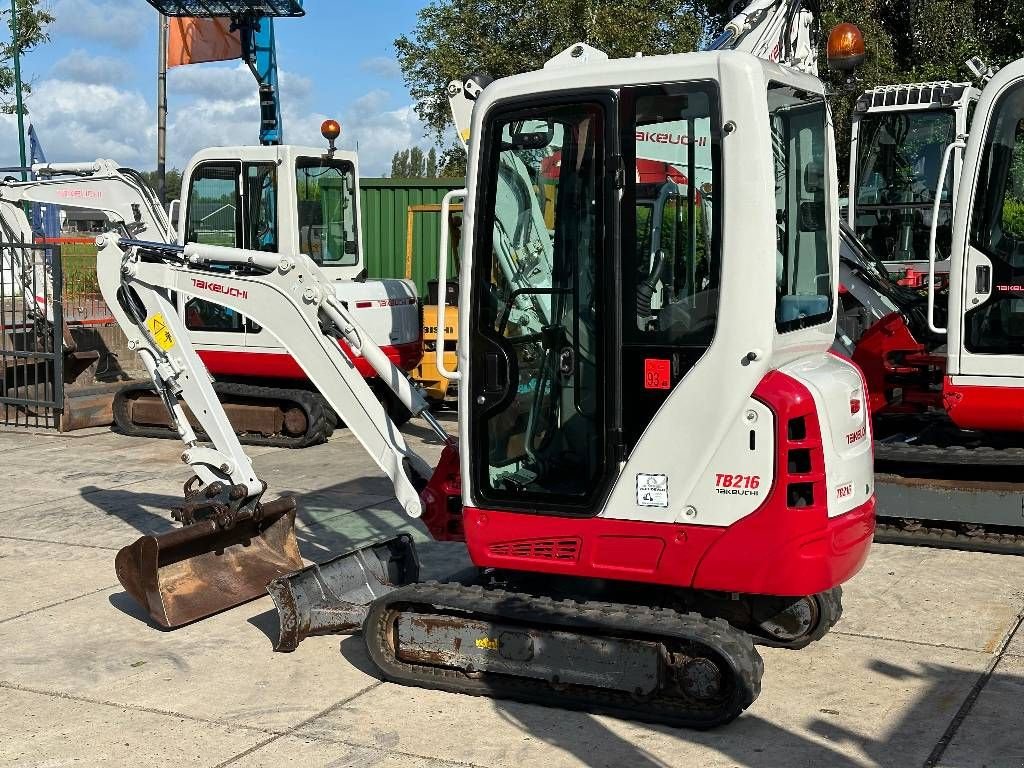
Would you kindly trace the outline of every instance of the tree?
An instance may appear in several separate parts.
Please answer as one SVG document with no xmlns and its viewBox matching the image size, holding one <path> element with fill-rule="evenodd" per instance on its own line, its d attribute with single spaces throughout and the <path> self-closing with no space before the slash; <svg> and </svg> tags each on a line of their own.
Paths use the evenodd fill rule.
<svg viewBox="0 0 1024 768">
<path fill-rule="evenodd" d="M 495 78 L 540 68 L 546 60 L 576 42 L 587 42 L 614 57 L 631 56 L 640 50 L 648 55 L 693 50 L 703 35 L 705 20 L 689 3 L 678 0 L 536 0 L 531 3 L 510 3 L 505 0 L 432 0 L 419 12 L 413 32 L 395 40 L 397 58 L 420 119 L 434 134 L 439 145 L 448 146 L 450 118 L 445 90 L 449 81 L 482 71 Z M 452 146 L 442 156 L 441 168 L 448 168 L 451 155 Z"/>
<path fill-rule="evenodd" d="M 391 178 L 438 178 L 438 157 L 436 148 L 431 148 L 426 155 L 420 147 L 415 146 L 395 153 L 392 159 Z"/>
<path fill-rule="evenodd" d="M 15 92 L 16 83 L 13 62 L 15 51 L 23 55 L 37 46 L 48 41 L 49 37 L 46 27 L 54 21 L 54 16 L 45 9 L 40 7 L 41 0 L 17 0 L 16 4 L 17 14 L 15 27 L 17 32 L 17 39 L 11 39 L 0 44 L 0 110 L 5 114 L 12 114 L 16 113 Z M 10 30 L 11 18 L 11 9 L 0 10 L 0 18 L 4 19 L 4 23 Z M 26 96 L 31 90 L 30 83 L 23 81 L 22 88 Z"/>
<path fill-rule="evenodd" d="M 183 176 L 181 171 L 175 168 L 167 171 L 165 175 L 166 197 L 168 201 L 180 198 L 182 185 Z M 156 190 L 158 185 L 158 176 L 157 171 L 146 171 L 141 174 L 147 183 L 152 189 Z"/>
</svg>

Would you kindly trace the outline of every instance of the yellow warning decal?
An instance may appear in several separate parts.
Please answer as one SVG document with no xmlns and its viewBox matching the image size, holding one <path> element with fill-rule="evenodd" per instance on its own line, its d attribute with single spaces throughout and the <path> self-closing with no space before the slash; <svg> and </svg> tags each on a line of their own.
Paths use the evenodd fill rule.
<svg viewBox="0 0 1024 768">
<path fill-rule="evenodd" d="M 461 137 L 464 142 L 468 142 L 471 134 L 471 129 L 466 128 L 459 132 Z"/>
<path fill-rule="evenodd" d="M 499 641 L 495 638 L 482 637 L 475 640 L 475 644 L 477 648 L 492 650 L 497 651 L 499 647 Z"/>
<path fill-rule="evenodd" d="M 161 313 L 157 313 L 147 319 L 146 324 L 157 346 L 164 351 L 169 350 L 176 344 L 166 322 L 164 317 Z"/>
</svg>

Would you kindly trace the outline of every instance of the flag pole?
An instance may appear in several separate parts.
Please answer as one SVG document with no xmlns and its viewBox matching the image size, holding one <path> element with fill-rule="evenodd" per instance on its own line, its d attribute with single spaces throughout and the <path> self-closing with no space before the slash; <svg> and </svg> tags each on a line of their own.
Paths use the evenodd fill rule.
<svg viewBox="0 0 1024 768">
<path fill-rule="evenodd" d="M 20 67 L 20 43 L 17 30 L 17 13 L 16 0 L 11 0 L 11 20 L 10 24 L 13 54 L 13 64 L 15 84 L 16 107 L 20 155 L 22 181 L 28 180 L 25 170 L 27 160 L 26 155 L 24 117 L 22 81 Z"/>
<path fill-rule="evenodd" d="M 158 53 L 157 100 L 158 121 L 157 144 L 157 192 L 162 205 L 167 205 L 166 192 L 166 142 L 167 120 L 167 94 L 166 87 L 167 71 L 168 17 L 160 13 L 159 18 Z"/>
</svg>

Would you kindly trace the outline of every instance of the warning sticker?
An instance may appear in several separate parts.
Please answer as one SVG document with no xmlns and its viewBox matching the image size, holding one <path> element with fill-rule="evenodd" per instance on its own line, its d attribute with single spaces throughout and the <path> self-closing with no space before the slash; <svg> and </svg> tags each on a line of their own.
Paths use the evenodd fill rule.
<svg viewBox="0 0 1024 768">
<path fill-rule="evenodd" d="M 170 349 L 176 344 L 167 326 L 164 316 L 160 313 L 157 313 L 147 319 L 146 324 L 157 346 L 165 352 Z"/>
<path fill-rule="evenodd" d="M 636 505 L 644 507 L 669 507 L 668 482 L 667 474 L 636 474 Z"/>
<path fill-rule="evenodd" d="M 645 389 L 666 390 L 671 389 L 671 364 L 669 360 L 663 359 L 648 358 L 644 360 L 645 366 L 645 378 L 644 385 Z"/>
</svg>

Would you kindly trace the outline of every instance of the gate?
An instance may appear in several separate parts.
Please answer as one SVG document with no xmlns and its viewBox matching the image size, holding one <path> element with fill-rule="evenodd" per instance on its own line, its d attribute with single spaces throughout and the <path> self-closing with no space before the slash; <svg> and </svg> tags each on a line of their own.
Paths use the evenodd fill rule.
<svg viewBox="0 0 1024 768">
<path fill-rule="evenodd" d="M 60 245 L 18 242 L 0 242 L 0 425 L 36 428 L 59 428 L 64 398 L 64 327 L 63 303 L 60 288 L 63 284 Z"/>
</svg>

